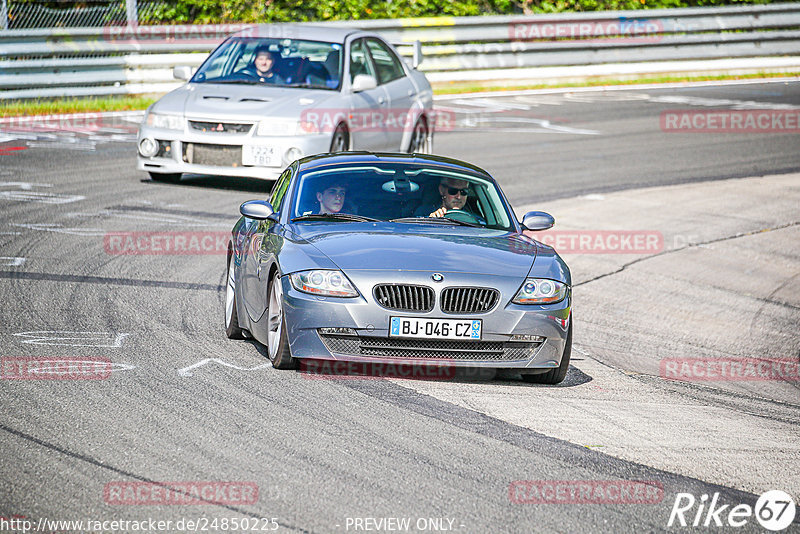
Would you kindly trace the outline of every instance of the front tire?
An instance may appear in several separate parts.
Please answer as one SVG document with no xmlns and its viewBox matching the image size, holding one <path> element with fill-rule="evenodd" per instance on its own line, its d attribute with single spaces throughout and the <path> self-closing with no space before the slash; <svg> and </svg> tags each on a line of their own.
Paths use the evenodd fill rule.
<svg viewBox="0 0 800 534">
<path fill-rule="evenodd" d="M 276 271 L 270 282 L 269 289 L 269 297 L 267 314 L 268 328 L 268 342 L 267 346 L 268 354 L 274 368 L 285 370 L 286 369 L 295 369 L 297 366 L 297 360 L 292 358 L 288 340 L 288 335 L 286 325 L 286 320 L 283 311 L 283 294 L 280 279 Z"/>
<path fill-rule="evenodd" d="M 332 137 L 330 152 L 333 153 L 347 151 L 349 147 L 349 137 L 347 129 L 343 124 L 339 124 L 336 128 Z"/>
<path fill-rule="evenodd" d="M 409 153 L 430 154 L 430 146 L 428 137 L 429 135 L 427 123 L 424 117 L 420 117 L 415 125 L 411 138 L 407 152 Z"/>
<path fill-rule="evenodd" d="M 166 183 L 175 183 L 181 180 L 182 173 L 161 173 L 149 172 L 150 177 L 154 181 Z"/>
<path fill-rule="evenodd" d="M 238 318 L 236 293 L 235 266 L 232 256 L 228 256 L 227 278 L 226 289 L 225 312 L 225 329 L 227 337 L 231 339 L 244 339 L 243 330 L 239 327 Z"/>
<path fill-rule="evenodd" d="M 570 324 L 563 354 L 559 367 L 543 373 L 537 374 L 522 374 L 522 378 L 525 382 L 552 385 L 558 384 L 563 381 L 567 373 L 571 356 L 572 340 L 572 321 L 570 318 Z"/>
</svg>

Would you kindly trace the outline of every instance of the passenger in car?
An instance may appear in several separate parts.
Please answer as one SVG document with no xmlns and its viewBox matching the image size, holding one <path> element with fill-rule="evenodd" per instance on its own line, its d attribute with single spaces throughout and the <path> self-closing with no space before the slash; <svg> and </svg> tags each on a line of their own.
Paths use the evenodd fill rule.
<svg viewBox="0 0 800 534">
<path fill-rule="evenodd" d="M 338 182 L 324 184 L 324 189 L 320 189 L 316 194 L 317 199 L 320 205 L 318 213 L 339 213 L 344 206 L 347 189 L 346 183 Z"/>
</svg>

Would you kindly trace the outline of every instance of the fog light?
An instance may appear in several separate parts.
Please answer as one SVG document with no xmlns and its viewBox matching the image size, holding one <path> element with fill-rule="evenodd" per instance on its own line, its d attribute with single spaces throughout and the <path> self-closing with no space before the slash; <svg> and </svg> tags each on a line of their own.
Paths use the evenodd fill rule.
<svg viewBox="0 0 800 534">
<path fill-rule="evenodd" d="M 510 341 L 515 342 L 544 342 L 545 338 L 541 336 L 525 334 L 516 334 L 511 336 Z"/>
<path fill-rule="evenodd" d="M 326 327 L 324 328 L 319 328 L 318 330 L 319 334 L 328 335 L 339 335 L 356 336 L 357 334 L 355 330 L 351 328 L 339 327 Z"/>
<path fill-rule="evenodd" d="M 152 157 L 156 155 L 158 151 L 159 145 L 154 139 L 146 137 L 141 140 L 139 144 L 139 153 L 144 157 Z"/>
<path fill-rule="evenodd" d="M 289 164 L 303 157 L 303 151 L 296 147 L 292 147 L 286 151 L 284 158 L 286 164 Z"/>
</svg>

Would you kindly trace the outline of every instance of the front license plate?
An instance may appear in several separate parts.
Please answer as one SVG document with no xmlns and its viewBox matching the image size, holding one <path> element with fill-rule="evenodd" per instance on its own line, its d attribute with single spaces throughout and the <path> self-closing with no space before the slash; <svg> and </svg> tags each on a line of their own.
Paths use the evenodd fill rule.
<svg viewBox="0 0 800 534">
<path fill-rule="evenodd" d="M 261 145 L 244 145 L 242 148 L 242 165 L 249 166 L 262 166 L 267 167 L 276 166 L 280 166 L 280 159 L 275 148 Z"/>
<path fill-rule="evenodd" d="M 433 319 L 406 317 L 390 317 L 389 337 L 403 337 L 437 339 L 474 340 L 480 340 L 482 333 L 482 321 L 478 319 L 472 320 L 442 319 Z"/>
</svg>

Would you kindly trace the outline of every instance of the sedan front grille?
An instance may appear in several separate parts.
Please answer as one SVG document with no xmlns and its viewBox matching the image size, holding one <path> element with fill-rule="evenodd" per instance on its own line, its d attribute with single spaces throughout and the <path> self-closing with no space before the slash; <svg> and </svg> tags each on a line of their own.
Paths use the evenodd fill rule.
<svg viewBox="0 0 800 534">
<path fill-rule="evenodd" d="M 468 361 L 513 361 L 530 359 L 542 344 L 541 342 L 526 343 L 518 342 L 440 340 L 345 336 L 320 334 L 321 339 L 330 352 L 340 354 L 367 357 L 394 358 L 404 358 L 413 359 L 417 358 Z"/>
<path fill-rule="evenodd" d="M 203 132 L 220 133 L 246 134 L 249 133 L 253 125 L 244 123 L 230 123 L 206 122 L 190 120 L 189 124 L 192 129 Z"/>
<path fill-rule="evenodd" d="M 226 167 L 240 167 L 242 163 L 242 147 L 233 145 L 200 144 L 196 143 L 183 143 L 183 161 L 187 163 L 193 164 Z"/>
<path fill-rule="evenodd" d="M 393 284 L 382 284 L 374 287 L 373 293 L 378 304 L 385 308 L 401 311 L 428 312 L 432 310 L 434 305 L 435 295 L 432 288 L 425 286 Z"/>
<path fill-rule="evenodd" d="M 499 292 L 495 289 L 476 287 L 453 287 L 442 290 L 440 306 L 443 312 L 448 313 L 480 313 L 487 312 L 495 306 L 499 298 Z"/>
</svg>

